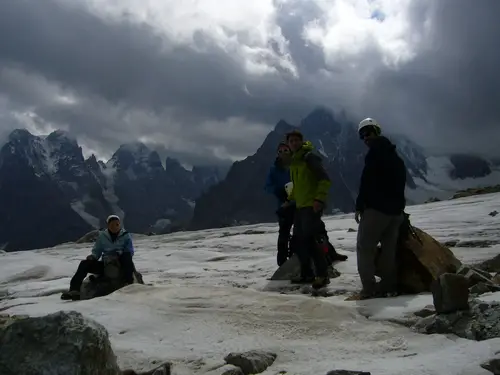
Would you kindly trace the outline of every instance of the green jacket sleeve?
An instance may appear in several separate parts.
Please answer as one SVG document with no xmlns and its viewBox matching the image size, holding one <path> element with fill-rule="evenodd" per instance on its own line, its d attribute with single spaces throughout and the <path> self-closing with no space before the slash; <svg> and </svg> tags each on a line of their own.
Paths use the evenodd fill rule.
<svg viewBox="0 0 500 375">
<path fill-rule="evenodd" d="M 305 158 L 308 167 L 313 173 L 318 180 L 316 193 L 314 199 L 321 202 L 326 203 L 328 196 L 329 189 L 331 185 L 330 179 L 326 171 L 323 166 L 322 161 L 320 157 L 312 153 L 308 153 Z"/>
</svg>

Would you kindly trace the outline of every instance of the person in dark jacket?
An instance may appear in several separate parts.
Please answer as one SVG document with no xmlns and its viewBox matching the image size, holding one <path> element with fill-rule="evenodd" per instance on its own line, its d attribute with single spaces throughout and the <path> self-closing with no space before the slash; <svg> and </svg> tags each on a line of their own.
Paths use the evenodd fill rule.
<svg viewBox="0 0 500 375">
<path fill-rule="evenodd" d="M 278 216 L 279 230 L 277 245 L 277 263 L 280 267 L 291 255 L 289 251 L 289 246 L 290 232 L 294 220 L 295 206 L 294 202 L 289 202 L 287 198 L 288 195 L 285 188 L 286 184 L 290 182 L 290 173 L 288 167 L 290 161 L 291 153 L 290 149 L 286 143 L 283 142 L 278 145 L 276 159 L 274 163 L 271 167 L 268 173 L 265 185 L 265 190 L 276 197 L 277 205 L 276 215 Z"/>
<path fill-rule="evenodd" d="M 358 129 L 359 135 L 369 149 L 366 155 L 364 168 L 362 172 L 358 196 L 356 202 L 355 220 L 359 225 L 357 236 L 357 255 L 358 271 L 362 285 L 361 298 L 367 298 L 386 295 L 395 293 L 397 284 L 397 273 L 396 254 L 399 230 L 403 217 L 405 205 L 406 168 L 404 162 L 397 153 L 396 148 L 387 138 L 381 135 L 381 127 L 374 119 L 368 118 L 360 122 Z M 375 279 L 376 263 L 380 266 L 381 283 L 377 285 Z M 381 242 L 381 252 L 377 260 L 377 244 Z"/>
</svg>

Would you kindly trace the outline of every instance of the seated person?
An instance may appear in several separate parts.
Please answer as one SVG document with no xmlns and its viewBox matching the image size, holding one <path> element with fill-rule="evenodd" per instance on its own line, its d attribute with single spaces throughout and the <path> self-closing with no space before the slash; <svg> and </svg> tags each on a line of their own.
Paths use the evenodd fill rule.
<svg viewBox="0 0 500 375">
<path fill-rule="evenodd" d="M 81 286 L 88 273 L 100 275 L 104 275 L 104 261 L 99 259 L 106 256 L 115 255 L 119 257 L 121 268 L 124 275 L 126 284 L 132 284 L 135 267 L 133 263 L 132 258 L 134 251 L 132 240 L 128 232 L 121 228 L 120 218 L 115 215 L 110 215 L 107 219 L 107 229 L 100 231 L 91 253 L 85 260 L 81 261 L 77 270 L 70 283 L 70 287 L 69 291 L 62 294 L 60 298 L 65 300 L 72 299 L 79 299 Z"/>
</svg>

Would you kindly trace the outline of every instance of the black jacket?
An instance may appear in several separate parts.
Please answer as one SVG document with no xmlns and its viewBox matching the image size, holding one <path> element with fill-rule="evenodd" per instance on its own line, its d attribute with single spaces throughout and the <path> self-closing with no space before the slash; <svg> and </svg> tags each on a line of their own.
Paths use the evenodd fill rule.
<svg viewBox="0 0 500 375">
<path fill-rule="evenodd" d="M 405 197 L 406 175 L 406 168 L 404 162 L 399 156 L 396 151 L 396 146 L 389 141 L 386 137 L 381 136 L 374 139 L 368 152 L 365 158 L 365 164 L 361 178 L 359 192 L 356 202 L 356 211 L 362 211 L 371 208 L 389 215 L 396 215 L 403 212 L 406 204 Z"/>
</svg>

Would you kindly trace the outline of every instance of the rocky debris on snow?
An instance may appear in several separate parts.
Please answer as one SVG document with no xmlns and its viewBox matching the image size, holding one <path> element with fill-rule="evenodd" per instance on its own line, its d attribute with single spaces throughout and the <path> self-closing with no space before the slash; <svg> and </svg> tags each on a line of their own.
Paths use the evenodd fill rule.
<svg viewBox="0 0 500 375">
<path fill-rule="evenodd" d="M 356 230 L 352 228 L 348 228 L 347 232 L 358 232 Z"/>
<path fill-rule="evenodd" d="M 295 254 L 290 258 L 281 266 L 277 269 L 270 279 L 274 281 L 279 280 L 290 280 L 300 276 L 300 263 L 298 258 L 296 254 Z M 329 271 L 329 275 L 331 279 L 339 277 L 341 273 L 337 269 L 332 266 L 330 266 L 328 270 Z"/>
<path fill-rule="evenodd" d="M 99 235 L 99 229 L 97 229 L 89 232 L 76 241 L 77 244 L 88 243 L 94 243 L 97 239 Z"/>
<path fill-rule="evenodd" d="M 5 327 L 9 324 L 13 323 L 15 321 L 28 318 L 30 316 L 26 315 L 0 315 L 0 329 L 1 329 Z"/>
<path fill-rule="evenodd" d="M 495 375 L 500 375 L 500 355 L 499 357 L 491 359 L 487 361 L 480 365 L 482 368 L 493 373 Z"/>
<path fill-rule="evenodd" d="M 475 265 L 475 268 L 485 271 L 489 273 L 498 272 L 500 272 L 500 254 L 499 254 L 492 258 L 493 259 L 486 260 L 480 263 Z"/>
<path fill-rule="evenodd" d="M 500 185 L 493 185 L 495 186 L 490 186 L 479 188 L 471 188 L 463 190 L 458 191 L 453 195 L 451 199 L 455 199 L 467 197 L 477 195 L 496 193 L 500 192 Z"/>
<path fill-rule="evenodd" d="M 244 375 L 244 373 L 241 368 L 233 365 L 227 364 L 206 373 L 205 375 Z"/>
<path fill-rule="evenodd" d="M 481 240 L 478 239 L 474 240 L 468 240 L 460 241 L 454 246 L 456 247 L 469 248 L 488 248 L 492 246 L 496 245 L 500 242 L 497 240 Z"/>
<path fill-rule="evenodd" d="M 171 375 L 172 373 L 172 363 L 170 362 L 166 362 L 161 365 L 149 371 L 141 372 L 138 373 L 133 370 L 129 369 L 122 371 L 121 375 Z"/>
<path fill-rule="evenodd" d="M 491 280 L 492 283 L 496 285 L 500 285 L 500 272 L 496 274 Z"/>
<path fill-rule="evenodd" d="M 424 308 L 413 313 L 415 316 L 423 318 L 433 315 L 436 313 L 436 310 L 434 306 L 432 305 L 427 305 L 429 306 L 425 306 Z"/>
<path fill-rule="evenodd" d="M 406 214 L 404 223 L 400 227 L 397 256 L 399 269 L 398 272 L 399 283 L 398 288 L 401 293 L 414 294 L 431 291 L 431 285 L 442 273 L 455 273 L 462 264 L 454 255 L 452 251 L 425 232 L 411 225 L 408 214 Z M 377 267 L 377 276 L 380 276 L 379 267 Z"/>
<path fill-rule="evenodd" d="M 496 285 L 493 283 L 488 283 L 480 282 L 470 288 L 470 294 L 476 296 L 491 292 L 495 292 L 500 291 L 500 285 Z"/>
<path fill-rule="evenodd" d="M 424 202 L 424 204 L 438 202 L 442 201 L 440 199 L 435 197 L 432 197 L 430 198 Z"/>
<path fill-rule="evenodd" d="M 104 375 L 117 375 L 121 374 L 109 340 L 108 333 L 102 325 L 92 320 L 83 317 L 80 313 L 73 311 L 65 312 L 61 311 L 56 313 L 40 317 L 31 317 L 13 321 L 0 329 L 0 374 L 5 375 L 35 375 L 40 374 L 63 375 L 97 374 Z"/>
<path fill-rule="evenodd" d="M 371 375 L 371 373 L 369 372 L 361 371 L 343 370 L 332 370 L 334 371 L 330 371 L 325 375 Z"/>
<path fill-rule="evenodd" d="M 237 353 L 229 353 L 224 359 L 227 364 L 235 366 L 241 369 L 244 375 L 257 374 L 264 372 L 265 370 L 273 364 L 277 357 L 275 353 L 259 350 L 252 350 L 247 352 Z"/>
<path fill-rule="evenodd" d="M 493 338 L 500 337 L 500 303 L 494 302 L 489 303 L 476 300 L 472 300 L 469 304 L 469 309 L 454 312 L 446 314 L 438 314 L 419 319 L 414 326 L 415 330 L 420 333 L 431 334 L 454 334 L 462 338 L 478 341 L 481 341 Z"/>
<path fill-rule="evenodd" d="M 492 278 L 491 274 L 480 269 L 476 268 L 470 266 L 462 265 L 457 271 L 456 273 L 464 276 L 468 281 L 469 288 L 470 287 L 477 284 L 481 282 L 486 283 L 490 283 Z"/>
<path fill-rule="evenodd" d="M 489 216 L 490 216 L 494 217 L 498 215 L 498 211 L 495 210 L 491 212 L 490 211 Z"/>
<path fill-rule="evenodd" d="M 449 313 L 461 310 L 468 310 L 469 287 L 467 278 L 461 274 L 443 273 L 432 285 L 433 302 L 437 314 Z"/>
<path fill-rule="evenodd" d="M 121 269 L 120 261 L 117 259 L 111 259 L 106 262 L 104 274 L 99 276 L 91 275 L 83 282 L 80 292 L 80 299 L 85 300 L 104 296 L 110 294 L 119 289 L 123 288 L 126 284 Z M 134 271 L 134 283 L 144 284 L 142 274 L 137 271 Z"/>
</svg>

